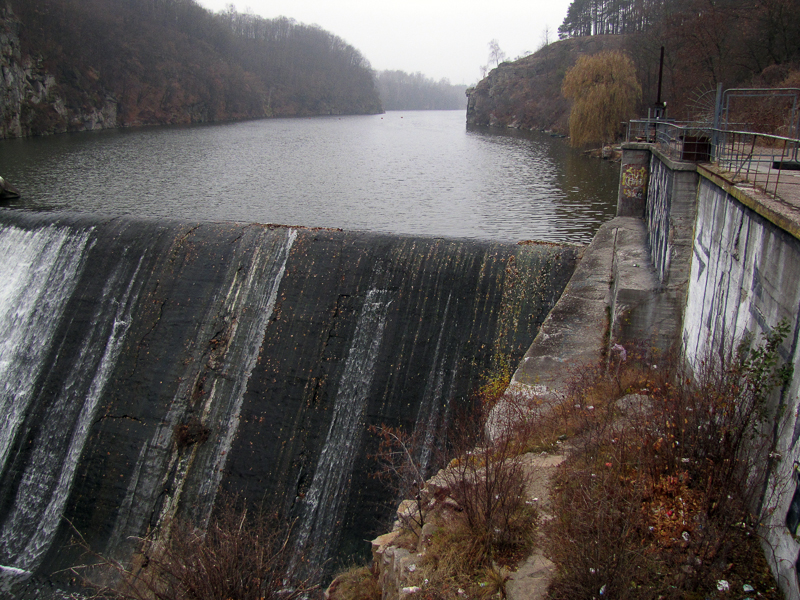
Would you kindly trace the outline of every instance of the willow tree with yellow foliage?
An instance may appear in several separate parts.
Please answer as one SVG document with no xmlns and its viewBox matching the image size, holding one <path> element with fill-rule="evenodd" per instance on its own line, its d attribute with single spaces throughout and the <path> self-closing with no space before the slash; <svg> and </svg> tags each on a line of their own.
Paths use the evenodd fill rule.
<svg viewBox="0 0 800 600">
<path fill-rule="evenodd" d="M 622 130 L 622 124 L 630 118 L 642 97 L 641 87 L 637 79 L 634 64 L 628 55 L 619 51 L 606 51 L 590 56 L 581 56 L 573 67 L 567 71 L 562 86 L 562 93 L 566 98 L 574 100 L 569 120 L 570 143 L 574 146 L 583 146 L 590 143 L 605 143 L 614 141 Z"/>
</svg>

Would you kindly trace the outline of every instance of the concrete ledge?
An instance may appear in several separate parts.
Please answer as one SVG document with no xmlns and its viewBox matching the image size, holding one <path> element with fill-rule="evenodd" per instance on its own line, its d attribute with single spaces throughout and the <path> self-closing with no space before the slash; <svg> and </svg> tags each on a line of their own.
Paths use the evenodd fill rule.
<svg viewBox="0 0 800 600">
<path fill-rule="evenodd" d="M 772 223 L 790 234 L 800 240 L 800 209 L 778 198 L 774 198 L 751 187 L 746 191 L 738 187 L 719 170 L 710 165 L 702 165 L 697 167 L 699 175 L 722 189 L 741 203 Z"/>
<path fill-rule="evenodd" d="M 648 350 L 654 347 L 667 352 L 679 337 L 681 311 L 672 289 L 663 289 L 654 271 L 647 242 L 647 229 L 642 219 L 630 217 L 617 217 L 601 226 L 590 245 L 586 248 L 580 262 L 562 296 L 547 317 L 513 377 L 511 384 L 564 392 L 574 368 L 599 362 L 606 356 L 611 345 L 648 342 Z"/>
<path fill-rule="evenodd" d="M 643 142 L 627 142 L 622 145 L 623 150 L 631 150 L 648 151 L 657 156 L 660 160 L 666 164 L 674 171 L 696 171 L 699 165 L 697 163 L 677 160 L 675 160 L 658 148 L 658 144 Z"/>
<path fill-rule="evenodd" d="M 683 287 L 664 285 L 659 279 L 651 258 L 646 224 L 641 220 L 633 220 L 617 230 L 613 269 L 613 283 L 611 291 L 611 330 L 609 344 L 618 343 L 626 347 L 634 343 L 640 351 L 647 351 L 650 355 L 654 349 L 663 354 L 672 351 L 679 340 L 682 318 Z"/>
<path fill-rule="evenodd" d="M 626 142 L 621 145 L 623 150 L 629 149 L 630 150 L 635 150 L 650 151 L 652 148 L 652 144 L 645 142 Z"/>
<path fill-rule="evenodd" d="M 609 323 L 609 296 L 613 274 L 613 257 L 617 229 L 627 222 L 639 220 L 631 217 L 618 217 L 601 226 L 589 246 L 585 249 L 580 262 L 560 299 L 544 321 L 536 337 L 513 376 L 512 383 L 528 386 L 541 385 L 551 389 L 562 390 L 568 379 L 570 366 L 595 362 L 603 355 Z"/>
<path fill-rule="evenodd" d="M 651 144 L 651 152 L 663 162 L 673 171 L 696 171 L 698 167 L 698 163 L 683 161 L 672 158 L 667 154 L 658 148 L 657 144 Z"/>
</svg>

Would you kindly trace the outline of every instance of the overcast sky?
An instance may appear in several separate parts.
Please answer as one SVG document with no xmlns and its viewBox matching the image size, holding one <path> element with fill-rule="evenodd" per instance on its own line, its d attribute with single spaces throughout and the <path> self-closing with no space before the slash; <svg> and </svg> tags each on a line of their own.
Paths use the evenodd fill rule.
<svg viewBox="0 0 800 600">
<path fill-rule="evenodd" d="M 198 0 L 201 5 L 214 11 L 223 10 L 227 4 L 234 3 L 238 12 L 252 12 L 266 18 L 285 16 L 306 24 L 315 24 L 340 37 L 360 51 L 376 70 L 393 69 L 411 73 L 418 72 L 437 80 L 447 77 L 453 84 L 474 84 L 480 77 L 480 66 L 488 63 L 488 43 L 495 38 L 510 60 L 527 51 L 534 51 L 541 46 L 545 28 L 549 26 L 551 42 L 557 40 L 557 30 L 566 15 L 571 0 Z"/>
</svg>

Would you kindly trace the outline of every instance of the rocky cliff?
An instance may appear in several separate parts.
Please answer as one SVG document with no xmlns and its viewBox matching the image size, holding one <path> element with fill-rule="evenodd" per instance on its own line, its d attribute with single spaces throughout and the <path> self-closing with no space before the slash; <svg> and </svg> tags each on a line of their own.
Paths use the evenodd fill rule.
<svg viewBox="0 0 800 600">
<path fill-rule="evenodd" d="M 490 72 L 487 76 L 468 92 L 467 124 L 474 126 L 506 127 L 529 130 L 552 130 L 563 134 L 567 134 L 570 103 L 561 94 L 561 85 L 566 71 L 573 66 L 581 54 L 594 54 L 603 50 L 622 48 L 625 38 L 621 36 L 593 36 L 575 38 L 559 41 L 545 47 L 534 54 L 512 62 L 504 62 Z"/>
<path fill-rule="evenodd" d="M 117 126 L 117 101 L 108 94 L 96 96 L 93 102 L 87 93 L 78 105 L 70 106 L 53 73 L 48 70 L 41 59 L 29 55 L 23 56 L 20 39 L 21 23 L 7 6 L 0 5 L 0 110 L 0 139 L 41 134 L 100 129 Z"/>
</svg>

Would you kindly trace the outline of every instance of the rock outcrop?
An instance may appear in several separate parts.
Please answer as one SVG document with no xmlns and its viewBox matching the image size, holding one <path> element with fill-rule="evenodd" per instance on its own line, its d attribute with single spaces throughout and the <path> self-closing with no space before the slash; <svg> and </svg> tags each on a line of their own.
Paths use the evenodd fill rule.
<svg viewBox="0 0 800 600">
<path fill-rule="evenodd" d="M 504 62 L 490 72 L 487 76 L 468 92 L 467 124 L 474 126 L 506 127 L 527 130 L 550 130 L 562 134 L 567 134 L 570 102 L 561 95 L 561 86 L 566 70 L 573 66 L 580 55 L 621 48 L 625 38 L 621 36 L 592 36 L 564 40 L 548 45 L 534 54 L 512 62 Z"/>
<path fill-rule="evenodd" d="M 41 59 L 23 55 L 20 42 L 21 23 L 7 6 L 0 5 L 0 95 L 0 139 L 36 135 L 117 127 L 117 102 L 109 93 L 92 102 L 81 102 L 81 108 L 69 106 L 61 88 L 58 84 L 54 75 L 48 71 Z"/>
<path fill-rule="evenodd" d="M 0 139 L 105 128 L 201 123 L 284 116 L 371 114 L 383 112 L 368 62 L 357 50 L 327 31 L 282 18 L 268 19 L 234 13 L 214 13 L 193 2 L 155 3 L 144 0 L 101 0 L 89 3 L 78 0 L 0 0 Z M 260 32 L 257 40 L 250 36 L 254 27 Z"/>
</svg>

